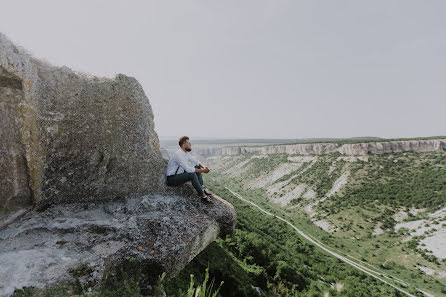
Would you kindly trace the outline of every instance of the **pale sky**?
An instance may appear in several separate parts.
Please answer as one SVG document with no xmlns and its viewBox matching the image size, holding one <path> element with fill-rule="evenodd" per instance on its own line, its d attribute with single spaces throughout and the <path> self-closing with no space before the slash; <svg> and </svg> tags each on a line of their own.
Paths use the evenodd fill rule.
<svg viewBox="0 0 446 297">
<path fill-rule="evenodd" d="M 60 66 L 66 65 L 74 70 L 112 78 L 119 72 L 135 77 L 144 88 L 154 112 L 155 128 L 159 136 L 182 136 L 258 138 L 349 137 L 365 136 L 400 137 L 446 135 L 446 1 L 375 0 L 365 1 L 316 0 L 300 1 L 242 1 L 91 1 L 0 1 L 0 31 L 38 57 Z"/>
</svg>

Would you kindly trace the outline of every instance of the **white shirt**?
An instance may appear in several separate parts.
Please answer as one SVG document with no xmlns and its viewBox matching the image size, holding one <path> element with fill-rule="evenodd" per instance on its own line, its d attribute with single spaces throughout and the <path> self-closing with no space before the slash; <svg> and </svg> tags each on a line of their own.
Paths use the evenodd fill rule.
<svg viewBox="0 0 446 297">
<path fill-rule="evenodd" d="M 166 173 L 167 176 L 172 175 L 176 173 L 177 174 L 185 172 L 192 173 L 190 172 L 195 172 L 195 168 L 192 166 L 187 165 L 187 160 L 195 165 L 197 165 L 201 162 L 189 153 L 191 152 L 185 152 L 180 148 L 173 154 L 169 161 L 167 166 Z"/>
</svg>

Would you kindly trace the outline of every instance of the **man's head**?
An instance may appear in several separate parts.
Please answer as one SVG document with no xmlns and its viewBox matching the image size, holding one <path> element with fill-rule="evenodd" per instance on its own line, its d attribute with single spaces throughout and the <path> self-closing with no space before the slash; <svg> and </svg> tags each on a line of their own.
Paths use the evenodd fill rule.
<svg viewBox="0 0 446 297">
<path fill-rule="evenodd" d="M 192 150 L 191 145 L 191 143 L 189 141 L 189 137 L 185 136 L 183 136 L 179 138 L 179 142 L 178 142 L 181 149 L 186 150 L 184 151 L 190 152 Z"/>
</svg>

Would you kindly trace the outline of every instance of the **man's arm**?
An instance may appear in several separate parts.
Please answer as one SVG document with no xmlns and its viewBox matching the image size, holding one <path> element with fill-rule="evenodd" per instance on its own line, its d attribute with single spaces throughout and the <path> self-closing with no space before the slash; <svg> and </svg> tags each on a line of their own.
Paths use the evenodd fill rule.
<svg viewBox="0 0 446 297">
<path fill-rule="evenodd" d="M 194 165 L 198 165 L 201 164 L 199 160 L 195 158 L 192 154 L 188 153 L 190 154 L 187 154 L 188 158 L 188 160 L 194 164 Z"/>
<path fill-rule="evenodd" d="M 187 157 L 189 161 L 196 165 L 200 165 L 199 166 L 204 169 L 194 168 L 196 173 L 208 173 L 209 171 L 209 169 L 205 166 L 197 159 L 192 155 L 190 154 L 186 154 Z"/>
<path fill-rule="evenodd" d="M 199 160 L 195 158 L 192 154 L 188 153 L 187 156 L 188 156 L 188 160 L 194 164 L 194 165 L 198 165 L 202 168 L 205 168 L 206 166 L 202 164 Z"/>
<path fill-rule="evenodd" d="M 184 159 L 185 158 L 179 157 L 177 160 L 178 165 L 180 165 L 185 171 L 185 172 L 189 173 L 198 172 L 195 170 L 201 170 L 187 165 Z"/>
</svg>

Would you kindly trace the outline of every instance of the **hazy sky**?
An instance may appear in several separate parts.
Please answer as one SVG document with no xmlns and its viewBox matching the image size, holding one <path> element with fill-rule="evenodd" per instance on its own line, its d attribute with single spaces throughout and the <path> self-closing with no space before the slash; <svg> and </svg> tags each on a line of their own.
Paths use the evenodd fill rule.
<svg viewBox="0 0 446 297">
<path fill-rule="evenodd" d="M 155 129 L 160 136 L 244 137 L 253 138 L 347 137 L 362 136 L 400 137 L 446 135 L 446 1 L 373 0 L 367 1 L 312 0 L 304 1 L 227 1 L 91 1 L 0 1 L 0 31 L 38 57 L 60 66 L 66 65 L 74 70 L 110 77 L 122 72 L 139 80 L 150 100 L 155 116 Z"/>
</svg>

